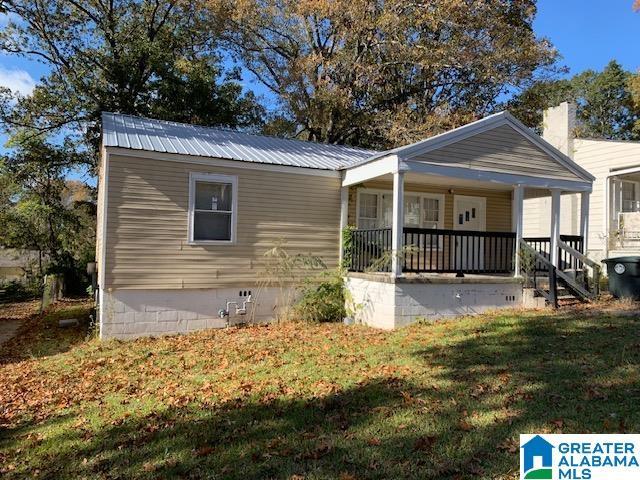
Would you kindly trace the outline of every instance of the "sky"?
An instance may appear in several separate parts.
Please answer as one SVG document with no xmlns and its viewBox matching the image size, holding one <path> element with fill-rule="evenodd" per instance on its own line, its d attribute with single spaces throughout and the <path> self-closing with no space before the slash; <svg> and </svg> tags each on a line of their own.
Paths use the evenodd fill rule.
<svg viewBox="0 0 640 480">
<path fill-rule="evenodd" d="M 572 74 L 588 69 L 601 70 L 610 60 L 615 59 L 628 70 L 637 71 L 640 67 L 640 14 L 632 10 L 633 0 L 538 0 L 538 13 L 534 23 L 534 29 L 537 35 L 549 38 L 563 57 L 562 63 L 570 68 Z"/>
<path fill-rule="evenodd" d="M 568 67 L 570 75 L 589 69 L 601 70 L 610 60 L 615 59 L 629 71 L 640 71 L 640 12 L 633 12 L 632 7 L 633 0 L 538 0 L 538 12 L 534 24 L 534 30 L 538 36 L 548 38 L 562 55 L 561 64 Z M 47 73 L 46 65 L 32 60 L 0 54 L 0 84 L 25 94 L 30 92 L 40 77 Z M 244 85 L 259 92 L 264 91 L 246 74 Z M 6 17 L 0 16 L 0 29 L 6 22 Z M 0 135 L 0 154 L 5 138 Z"/>
</svg>

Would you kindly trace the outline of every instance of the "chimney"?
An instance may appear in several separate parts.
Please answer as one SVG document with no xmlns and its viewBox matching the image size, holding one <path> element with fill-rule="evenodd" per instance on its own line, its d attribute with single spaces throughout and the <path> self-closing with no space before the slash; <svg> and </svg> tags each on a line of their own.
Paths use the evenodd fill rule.
<svg viewBox="0 0 640 480">
<path fill-rule="evenodd" d="M 573 150 L 573 143 L 576 124 L 576 106 L 572 103 L 564 102 L 557 106 L 549 108 L 543 112 L 543 132 L 542 137 L 548 142 L 563 153 L 573 159 L 574 148 Z"/>
</svg>

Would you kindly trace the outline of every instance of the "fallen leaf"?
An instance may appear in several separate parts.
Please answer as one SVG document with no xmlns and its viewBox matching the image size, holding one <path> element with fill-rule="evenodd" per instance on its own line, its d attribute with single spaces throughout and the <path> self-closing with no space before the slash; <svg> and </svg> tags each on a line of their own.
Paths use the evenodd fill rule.
<svg viewBox="0 0 640 480">
<path fill-rule="evenodd" d="M 436 436 L 422 436 L 415 440 L 414 446 L 414 450 L 419 451 L 431 451 L 436 441 Z"/>
</svg>

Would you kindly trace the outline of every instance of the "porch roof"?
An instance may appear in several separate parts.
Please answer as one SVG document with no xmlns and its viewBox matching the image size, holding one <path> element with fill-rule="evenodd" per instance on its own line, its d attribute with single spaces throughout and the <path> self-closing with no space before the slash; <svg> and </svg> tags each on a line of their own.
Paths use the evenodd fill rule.
<svg viewBox="0 0 640 480">
<path fill-rule="evenodd" d="M 416 143 L 386 151 L 343 167 L 343 187 L 400 171 L 503 185 L 520 185 L 534 188 L 557 189 L 568 191 L 591 191 L 593 176 L 505 111 Z"/>
</svg>

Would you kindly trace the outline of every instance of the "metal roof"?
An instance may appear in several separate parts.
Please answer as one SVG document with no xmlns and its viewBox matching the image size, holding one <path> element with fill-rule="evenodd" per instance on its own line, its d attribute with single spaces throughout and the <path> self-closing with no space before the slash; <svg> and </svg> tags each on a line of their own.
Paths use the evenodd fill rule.
<svg viewBox="0 0 640 480">
<path fill-rule="evenodd" d="M 378 152 L 345 146 L 325 144 L 244 133 L 230 130 L 157 120 L 127 115 L 103 112 L 102 117 L 103 145 L 107 147 L 120 147 L 129 149 L 227 159 L 260 163 L 329 170 L 336 170 L 341 167 L 363 161 Z"/>
</svg>

